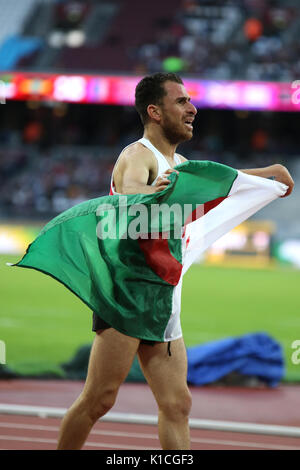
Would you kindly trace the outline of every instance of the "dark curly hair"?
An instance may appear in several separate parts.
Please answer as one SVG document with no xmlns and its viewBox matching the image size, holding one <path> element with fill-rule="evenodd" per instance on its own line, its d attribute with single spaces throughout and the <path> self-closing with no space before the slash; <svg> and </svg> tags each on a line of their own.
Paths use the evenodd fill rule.
<svg viewBox="0 0 300 470">
<path fill-rule="evenodd" d="M 144 126 L 147 122 L 149 117 L 148 115 L 147 108 L 151 103 L 157 105 L 161 104 L 163 98 L 166 94 L 163 84 L 167 81 L 171 81 L 175 82 L 179 84 L 183 84 L 182 79 L 177 75 L 173 73 L 157 73 L 145 77 L 137 84 L 135 92 L 135 107 L 140 117 Z"/>
</svg>

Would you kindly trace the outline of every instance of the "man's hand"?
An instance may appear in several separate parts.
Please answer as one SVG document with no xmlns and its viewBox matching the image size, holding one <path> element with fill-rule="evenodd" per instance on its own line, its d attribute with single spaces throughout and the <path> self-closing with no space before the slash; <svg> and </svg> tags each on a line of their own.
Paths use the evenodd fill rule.
<svg viewBox="0 0 300 470">
<path fill-rule="evenodd" d="M 170 168 L 157 178 L 157 179 L 154 186 L 155 190 L 155 192 L 159 192 L 164 190 L 170 183 L 170 181 L 167 177 L 173 172 L 179 173 L 178 171 L 172 168 Z"/>
<path fill-rule="evenodd" d="M 286 193 L 281 197 L 286 197 L 292 193 L 294 186 L 294 182 L 287 168 L 282 165 L 278 164 L 277 164 L 272 166 L 276 167 L 274 173 L 275 180 L 280 182 L 283 183 L 288 186 L 288 189 Z"/>
<path fill-rule="evenodd" d="M 288 190 L 282 197 L 286 197 L 292 193 L 294 186 L 294 182 L 287 168 L 280 164 L 275 164 L 264 168 L 253 169 L 247 170 L 240 170 L 243 172 L 252 175 L 268 178 L 274 177 L 276 181 L 280 182 L 288 186 Z"/>
</svg>

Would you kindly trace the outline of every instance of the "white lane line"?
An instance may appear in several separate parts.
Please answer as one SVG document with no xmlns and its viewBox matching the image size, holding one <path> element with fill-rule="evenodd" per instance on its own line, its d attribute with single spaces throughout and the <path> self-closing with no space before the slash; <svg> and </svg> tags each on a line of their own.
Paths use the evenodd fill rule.
<svg viewBox="0 0 300 470">
<path fill-rule="evenodd" d="M 42 443 L 49 443 L 54 444 L 58 442 L 54 439 L 38 438 L 34 438 L 21 436 L 1 435 L 0 436 L 0 440 L 14 441 L 29 442 L 35 443 L 33 442 Z"/>
<path fill-rule="evenodd" d="M 24 429 L 27 430 L 47 431 L 51 431 L 55 432 L 59 431 L 59 427 L 58 426 L 44 425 L 40 425 L 17 423 L 0 422 L 0 428 Z"/>
<path fill-rule="evenodd" d="M 92 429 L 90 435 L 103 435 L 121 437 L 125 437 L 153 439 L 158 439 L 158 435 L 154 434 L 146 433 L 137 433 L 121 431 L 103 430 Z M 58 426 L 46 425 L 40 425 L 21 423 L 16 423 L 0 422 L 0 428 L 20 429 L 41 431 L 58 432 L 59 428 Z"/>
<path fill-rule="evenodd" d="M 117 449 L 134 450 L 159 450 L 153 447 L 137 446 L 133 446 L 120 444 L 96 443 L 87 441 L 85 446 L 89 447 L 104 448 L 109 448 L 119 450 Z M 41 438 L 33 438 L 20 436 L 0 435 L 0 440 L 7 441 L 29 442 L 32 443 L 57 444 L 57 439 Z"/>
<path fill-rule="evenodd" d="M 299 446 L 267 443 L 263 443 L 247 441 L 215 439 L 199 438 L 191 437 L 191 443 L 219 445 L 255 448 L 279 450 L 300 450 L 300 441 Z M 139 439 L 139 438 L 146 439 L 152 439 L 157 440 L 158 436 L 154 434 L 144 433 L 136 433 L 120 431 L 102 430 L 92 430 L 90 435 L 112 436 L 117 437 L 123 437 Z M 59 432 L 59 427 L 54 426 L 31 425 L 16 423 L 0 423 L 0 427 L 19 429 L 33 430 L 55 432 Z M 85 445 L 99 445 L 99 443 L 88 443 Z"/>
<path fill-rule="evenodd" d="M 237 422 L 210 420 L 191 419 L 189 421 L 191 429 L 204 429 L 218 431 L 224 431 L 259 434 L 283 436 L 296 437 L 300 437 L 300 427 L 279 425 L 257 424 L 253 423 Z M 50 407 L 6 404 L 0 404 L 0 413 L 11 414 L 20 414 L 29 416 L 50 417 L 62 418 L 68 409 Z M 110 422 L 157 425 L 157 416 L 153 415 L 148 415 L 129 413 L 118 413 L 110 412 L 101 418 L 101 422 Z"/>
</svg>

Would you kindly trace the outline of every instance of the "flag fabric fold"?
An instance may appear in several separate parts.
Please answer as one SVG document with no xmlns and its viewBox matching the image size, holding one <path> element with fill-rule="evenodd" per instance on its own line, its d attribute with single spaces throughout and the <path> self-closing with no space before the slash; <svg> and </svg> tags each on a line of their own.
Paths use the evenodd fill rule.
<svg viewBox="0 0 300 470">
<path fill-rule="evenodd" d="M 188 161 L 176 167 L 180 174 L 172 173 L 169 178 L 171 182 L 164 191 L 152 194 L 119 195 L 107 196 L 86 201 L 62 213 L 49 222 L 29 246 L 23 258 L 14 266 L 35 269 L 53 277 L 63 284 L 110 325 L 122 333 L 145 340 L 164 341 L 182 336 L 179 317 L 182 277 L 194 261 L 216 240 L 270 202 L 285 194 L 287 188 L 283 184 L 263 178 L 250 176 L 227 166 L 207 161 Z"/>
</svg>

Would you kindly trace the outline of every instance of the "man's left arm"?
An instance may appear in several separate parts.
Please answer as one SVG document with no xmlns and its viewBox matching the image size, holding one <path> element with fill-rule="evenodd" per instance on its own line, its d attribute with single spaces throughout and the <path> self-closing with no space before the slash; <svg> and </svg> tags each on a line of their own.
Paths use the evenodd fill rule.
<svg viewBox="0 0 300 470">
<path fill-rule="evenodd" d="M 258 176 L 268 178 L 274 177 L 276 181 L 283 183 L 289 187 L 286 193 L 283 197 L 290 195 L 293 190 L 294 186 L 294 182 L 287 168 L 280 164 L 275 164 L 267 167 L 260 168 L 241 170 L 240 171 L 250 175 Z"/>
<path fill-rule="evenodd" d="M 283 197 L 290 195 L 293 190 L 294 186 L 294 182 L 289 172 L 286 167 L 280 164 L 275 164 L 267 167 L 251 169 L 247 169 L 239 170 L 240 171 L 250 175 L 258 176 L 266 178 L 275 178 L 276 181 L 283 183 L 288 186 L 288 190 Z M 182 163 L 188 160 L 181 155 L 179 155 L 181 159 Z"/>
</svg>

